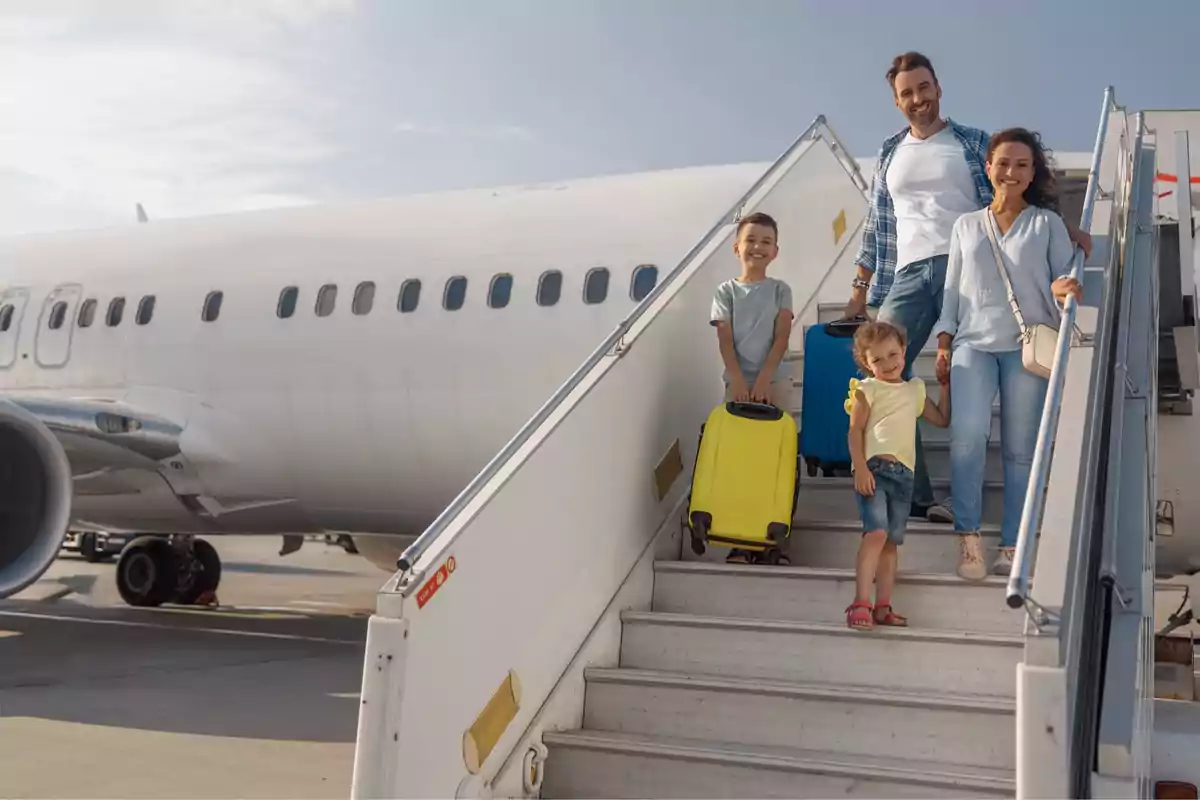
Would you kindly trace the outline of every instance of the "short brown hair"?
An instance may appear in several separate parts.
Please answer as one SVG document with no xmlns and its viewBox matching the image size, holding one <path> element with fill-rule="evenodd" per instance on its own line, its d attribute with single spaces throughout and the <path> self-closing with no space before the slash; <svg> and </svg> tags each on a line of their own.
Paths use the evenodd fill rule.
<svg viewBox="0 0 1200 800">
<path fill-rule="evenodd" d="M 924 55 L 915 51 L 909 51 L 895 57 L 885 76 L 894 91 L 896 78 L 900 73 L 915 70 L 923 67 L 929 70 L 936 86 L 938 80 L 934 68 L 930 60 Z"/>
<path fill-rule="evenodd" d="M 747 225 L 756 224 L 771 228 L 778 240 L 778 227 L 776 221 L 768 214 L 761 212 L 755 212 L 744 218 L 739 221 L 737 227 L 735 235 L 740 235 L 741 230 Z"/>
<path fill-rule="evenodd" d="M 887 322 L 871 321 L 860 325 L 855 333 L 853 341 L 853 355 L 855 362 L 865 374 L 871 375 L 865 356 L 867 349 L 891 338 L 895 338 L 899 343 L 902 350 L 907 348 L 907 339 L 905 331 L 900 327 Z"/>
</svg>

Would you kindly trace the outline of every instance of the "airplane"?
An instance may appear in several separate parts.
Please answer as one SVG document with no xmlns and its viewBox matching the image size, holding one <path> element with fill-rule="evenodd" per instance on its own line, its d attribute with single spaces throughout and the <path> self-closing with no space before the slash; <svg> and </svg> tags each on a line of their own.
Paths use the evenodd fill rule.
<svg viewBox="0 0 1200 800">
<path fill-rule="evenodd" d="M 116 586 L 126 604 L 195 603 L 216 590 L 222 563 L 203 535 L 284 534 L 287 554 L 308 534 L 351 534 L 361 555 L 389 572 L 400 553 L 713 223 L 768 166 L 750 163 L 684 169 L 175 220 L 104 229 L 0 238 L 0 441 L 7 456 L 0 468 L 0 499 L 7 517 L 0 539 L 0 598 L 14 595 L 35 581 L 56 557 L 67 531 L 132 536 L 116 565 Z"/>
<path fill-rule="evenodd" d="M 135 606 L 201 602 L 217 590 L 221 559 L 204 535 L 283 534 L 281 556 L 298 548 L 304 534 L 350 535 L 359 554 L 389 573 L 401 553 L 706 230 L 770 165 L 755 162 L 182 219 L 104 229 L 0 238 L 0 256 L 6 287 L 0 294 L 0 437 L 8 457 L 0 471 L 0 497 L 9 519 L 0 541 L 0 599 L 21 592 L 47 570 L 68 531 L 131 537 L 116 565 L 116 584 L 123 601 Z M 1058 155 L 1060 169 L 1087 162 L 1089 153 Z M 874 158 L 856 160 L 868 182 Z M 793 246 L 783 226 L 780 259 Z"/>
</svg>

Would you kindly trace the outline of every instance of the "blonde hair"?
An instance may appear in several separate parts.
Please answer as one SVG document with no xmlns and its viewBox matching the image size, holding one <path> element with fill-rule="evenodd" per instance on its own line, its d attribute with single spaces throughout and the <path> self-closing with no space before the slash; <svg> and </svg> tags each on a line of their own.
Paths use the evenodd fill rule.
<svg viewBox="0 0 1200 800">
<path fill-rule="evenodd" d="M 900 327 L 887 322 L 871 321 L 861 324 L 855 334 L 853 341 L 853 357 L 863 374 L 868 376 L 872 374 L 866 360 L 866 351 L 872 347 L 893 338 L 898 341 L 902 351 L 907 349 L 907 339 L 905 331 Z"/>
</svg>

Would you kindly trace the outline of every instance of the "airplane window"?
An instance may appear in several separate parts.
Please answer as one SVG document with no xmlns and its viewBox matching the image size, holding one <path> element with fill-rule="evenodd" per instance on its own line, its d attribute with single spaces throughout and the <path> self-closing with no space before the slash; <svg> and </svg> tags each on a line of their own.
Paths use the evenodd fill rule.
<svg viewBox="0 0 1200 800">
<path fill-rule="evenodd" d="M 561 294 L 563 277 L 561 272 L 557 270 L 551 270 L 542 274 L 539 280 L 537 291 L 537 301 L 540 306 L 554 306 L 560 298 Z"/>
<path fill-rule="evenodd" d="M 79 327 L 84 328 L 93 325 L 96 309 L 98 304 L 96 299 L 90 298 L 81 305 L 77 323 Z"/>
<path fill-rule="evenodd" d="M 315 306 L 315 313 L 320 317 L 325 317 L 330 315 L 333 311 L 335 307 L 337 294 L 337 286 L 334 284 L 327 284 L 322 286 L 318 292 L 317 299 Z"/>
<path fill-rule="evenodd" d="M 65 320 L 67 309 L 67 303 L 64 301 L 58 301 L 53 305 L 48 321 L 48 327 L 53 330 L 60 329 Z"/>
<path fill-rule="evenodd" d="M 223 291 L 216 290 L 209 293 L 206 298 L 202 310 L 202 320 L 205 322 L 214 322 L 219 316 L 223 298 Z"/>
<path fill-rule="evenodd" d="M 152 318 L 155 302 L 155 295 L 146 295 L 141 300 L 138 307 L 135 320 L 138 325 L 146 325 Z"/>
<path fill-rule="evenodd" d="M 443 304 L 446 310 L 454 311 L 462 308 L 465 302 L 465 298 L 467 287 L 467 278 L 460 276 L 456 276 L 449 279 L 446 285 Z"/>
<path fill-rule="evenodd" d="M 657 283 L 658 271 L 657 267 L 653 265 L 639 265 L 634 272 L 631 283 L 631 297 L 636 302 L 643 300 L 655 287 Z"/>
<path fill-rule="evenodd" d="M 609 285 L 609 269 L 600 267 L 589 271 L 585 279 L 584 300 L 586 304 L 596 304 L 604 302 L 607 296 Z"/>
<path fill-rule="evenodd" d="M 505 273 L 500 273 L 493 277 L 491 284 L 488 303 L 489 307 L 498 309 L 506 307 L 510 301 L 513 284 L 513 275 Z"/>
<path fill-rule="evenodd" d="M 359 284 L 356 288 L 352 304 L 352 313 L 359 315 L 364 315 L 370 312 L 373 306 L 373 302 L 375 291 L 375 283 L 367 281 Z"/>
<path fill-rule="evenodd" d="M 106 323 L 110 327 L 115 327 L 122 321 L 125 302 L 125 297 L 115 297 L 110 303 L 107 314 Z"/>
<path fill-rule="evenodd" d="M 298 287 L 290 286 L 281 291 L 277 307 L 277 316 L 280 318 L 289 318 L 294 315 L 298 300 Z"/>
<path fill-rule="evenodd" d="M 398 310 L 402 313 L 412 313 L 418 306 L 421 288 L 421 281 L 418 279 L 409 279 L 403 283 L 399 294 L 397 306 Z"/>
<path fill-rule="evenodd" d="M 10 329 L 15 309 L 11 304 L 6 304 L 0 310 L 0 332 L 5 332 Z"/>
</svg>

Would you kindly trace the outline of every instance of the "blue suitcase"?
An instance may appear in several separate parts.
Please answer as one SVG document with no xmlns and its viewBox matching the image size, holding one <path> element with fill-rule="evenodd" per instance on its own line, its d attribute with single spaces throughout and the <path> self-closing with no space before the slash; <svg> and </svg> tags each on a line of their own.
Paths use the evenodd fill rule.
<svg viewBox="0 0 1200 800">
<path fill-rule="evenodd" d="M 816 476 L 820 469 L 826 477 L 850 474 L 851 462 L 848 442 L 849 418 L 844 406 L 851 378 L 862 377 L 854 361 L 852 349 L 853 337 L 859 326 L 869 320 L 860 317 L 811 327 L 805 333 L 800 449 L 809 476 Z"/>
</svg>

